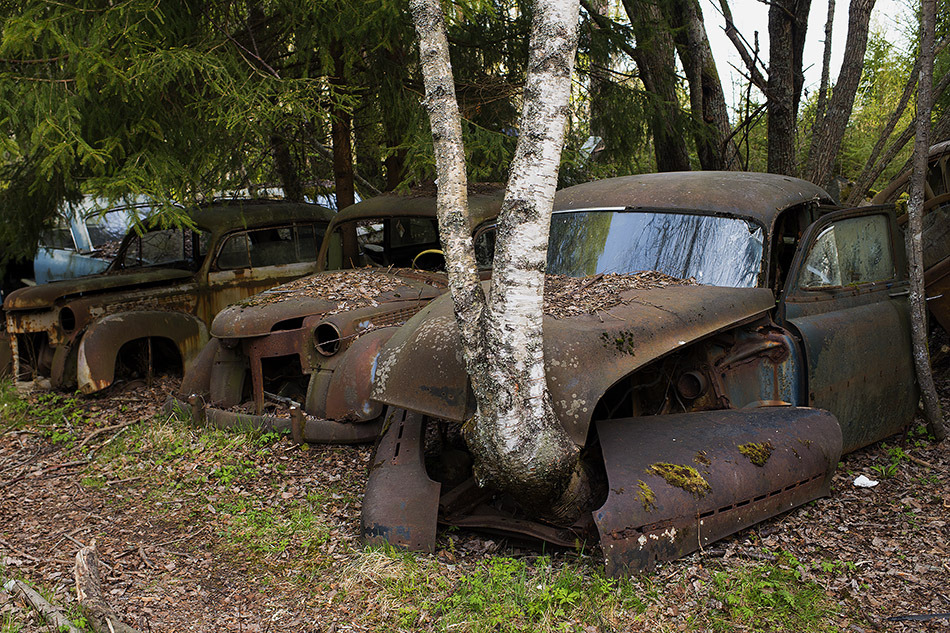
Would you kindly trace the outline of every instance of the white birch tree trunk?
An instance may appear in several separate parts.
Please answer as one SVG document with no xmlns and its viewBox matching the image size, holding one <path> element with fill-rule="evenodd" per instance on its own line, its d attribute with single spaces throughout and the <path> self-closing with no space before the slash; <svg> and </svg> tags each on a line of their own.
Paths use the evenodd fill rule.
<svg viewBox="0 0 950 633">
<path fill-rule="evenodd" d="M 580 475 L 579 452 L 554 415 L 546 385 L 543 354 L 542 313 L 548 234 L 569 102 L 571 77 L 577 44 L 578 0 L 539 0 L 534 6 L 529 61 L 519 139 L 498 224 L 491 293 L 486 302 L 475 275 L 474 254 L 466 212 L 466 177 L 458 109 L 455 98 L 443 17 L 438 0 L 412 0 L 411 9 L 420 41 L 420 53 L 436 157 L 440 233 L 448 266 L 449 286 L 462 339 L 464 357 L 477 402 L 476 417 L 465 426 L 465 437 L 475 461 L 475 473 L 480 483 L 510 493 L 534 510 L 546 512 L 550 518 L 572 521 L 570 499 L 585 492 L 585 479 Z"/>
<path fill-rule="evenodd" d="M 947 438 L 947 429 L 944 422 L 932 375 L 927 339 L 922 237 L 922 228 L 925 181 L 927 172 L 932 98 L 934 27 L 936 12 L 936 0 L 922 0 L 920 24 L 921 33 L 920 48 L 920 64 L 917 101 L 917 119 L 908 211 L 908 221 L 906 235 L 906 246 L 910 271 L 910 297 L 911 319 L 915 366 L 929 429 L 939 441 Z"/>
</svg>

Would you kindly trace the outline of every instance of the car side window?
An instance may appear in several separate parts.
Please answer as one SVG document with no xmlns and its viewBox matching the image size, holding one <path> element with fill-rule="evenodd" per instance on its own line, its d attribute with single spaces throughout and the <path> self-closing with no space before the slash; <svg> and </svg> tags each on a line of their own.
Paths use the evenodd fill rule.
<svg viewBox="0 0 950 633">
<path fill-rule="evenodd" d="M 311 262 L 315 262 L 317 245 L 322 237 L 322 230 L 310 224 L 302 224 L 245 231 L 229 236 L 222 246 L 216 262 L 217 268 L 223 270 L 252 267 L 251 268 Z"/>
<path fill-rule="evenodd" d="M 839 287 L 888 280 L 896 275 L 890 240 L 889 221 L 887 215 L 871 215 L 840 220 L 824 228 L 814 241 L 801 269 L 798 287 L 804 289 L 817 289 Z"/>
</svg>

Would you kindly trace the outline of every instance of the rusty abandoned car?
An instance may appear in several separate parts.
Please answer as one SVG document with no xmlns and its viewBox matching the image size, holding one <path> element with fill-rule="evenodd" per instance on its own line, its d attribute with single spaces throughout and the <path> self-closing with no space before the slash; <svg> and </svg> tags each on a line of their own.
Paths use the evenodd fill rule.
<svg viewBox="0 0 950 633">
<path fill-rule="evenodd" d="M 373 441 L 380 431 L 382 407 L 369 399 L 379 351 L 402 323 L 447 289 L 444 273 L 419 268 L 444 265 L 439 245 L 435 195 L 386 194 L 346 208 L 332 221 L 318 259 L 322 272 L 268 290 L 221 311 L 211 326 L 212 338 L 184 378 L 177 400 L 178 407 L 188 407 L 194 417 L 206 419 L 220 426 L 249 426 L 291 433 L 297 442 L 324 443 L 353 443 Z M 493 222 L 502 201 L 500 188 L 473 184 L 470 207 L 480 269 L 488 270 L 493 250 Z"/>
<path fill-rule="evenodd" d="M 317 253 L 334 211 L 317 205 L 267 200 L 220 201 L 188 212 L 194 228 L 151 226 L 142 233 L 132 230 L 125 236 L 112 263 L 104 273 L 15 290 L 3 302 L 17 380 L 48 379 L 54 388 L 78 388 L 86 394 L 102 390 L 114 382 L 117 370 L 149 371 L 158 364 L 185 371 L 209 337 L 208 324 L 221 309 L 239 299 L 314 271 Z"/>
<path fill-rule="evenodd" d="M 610 575 L 631 573 L 688 553 L 747 526 L 827 494 L 839 456 L 897 432 L 910 422 L 919 401 L 912 360 L 907 301 L 908 287 L 903 245 L 892 206 L 835 210 L 827 193 L 809 182 L 772 174 L 694 172 L 621 177 L 569 187 L 556 194 L 549 246 L 544 331 L 547 382 L 555 414 L 580 452 L 590 491 L 570 507 L 552 508 L 539 517 L 510 496 L 477 486 L 461 426 L 474 415 L 474 399 L 461 359 L 452 302 L 445 296 L 430 303 L 391 337 L 377 363 L 374 397 L 390 408 L 370 469 L 362 516 L 364 541 L 432 552 L 439 524 L 525 536 L 565 546 L 600 541 Z"/>
</svg>

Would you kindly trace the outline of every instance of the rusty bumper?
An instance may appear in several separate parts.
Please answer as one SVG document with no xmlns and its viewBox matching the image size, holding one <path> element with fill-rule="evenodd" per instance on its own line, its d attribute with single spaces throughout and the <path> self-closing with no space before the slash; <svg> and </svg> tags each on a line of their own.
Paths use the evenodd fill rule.
<svg viewBox="0 0 950 633">
<path fill-rule="evenodd" d="M 367 443 L 375 440 L 379 434 L 382 424 L 382 418 L 376 421 L 363 423 L 352 423 L 321 419 L 307 414 L 299 408 L 292 408 L 290 417 L 238 413 L 207 406 L 201 397 L 193 396 L 186 402 L 171 395 L 165 403 L 166 412 L 186 413 L 195 421 L 207 422 L 220 429 L 246 430 L 259 430 L 263 432 L 273 432 L 291 435 L 296 442 L 316 444 L 348 444 Z"/>
</svg>

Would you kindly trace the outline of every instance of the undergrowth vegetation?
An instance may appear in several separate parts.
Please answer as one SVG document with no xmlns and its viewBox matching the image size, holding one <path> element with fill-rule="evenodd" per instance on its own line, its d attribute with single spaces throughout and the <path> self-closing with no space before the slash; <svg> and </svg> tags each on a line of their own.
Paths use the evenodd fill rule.
<svg viewBox="0 0 950 633">
<path fill-rule="evenodd" d="M 859 616 L 829 598 L 820 581 L 847 572 L 834 563 L 813 567 L 803 576 L 799 562 L 781 553 L 772 563 L 717 559 L 664 566 L 659 571 L 627 579 L 605 578 L 599 551 L 545 551 L 505 548 L 481 535 L 449 531 L 440 536 L 438 555 L 421 555 L 361 547 L 357 537 L 364 466 L 341 468 L 367 449 L 319 446 L 304 451 L 279 434 L 253 432 L 235 433 L 192 424 L 168 413 L 142 419 L 79 448 L 85 437 L 114 421 L 91 409 L 91 401 L 67 395 L 41 394 L 23 400 L 5 383 L 0 383 L 0 419 L 4 428 L 39 434 L 70 459 L 89 459 L 76 478 L 87 492 L 104 496 L 113 506 L 132 508 L 184 535 L 176 548 L 206 547 L 223 560 L 241 561 L 241 568 L 265 592 L 283 592 L 304 604 L 339 610 L 361 629 L 384 631 L 576 631 L 671 630 L 835 631 L 840 621 L 860 621 Z M 4 615 L 1 633 L 21 630 L 15 621 Z M 472 542 L 484 544 L 473 553 Z"/>
</svg>

